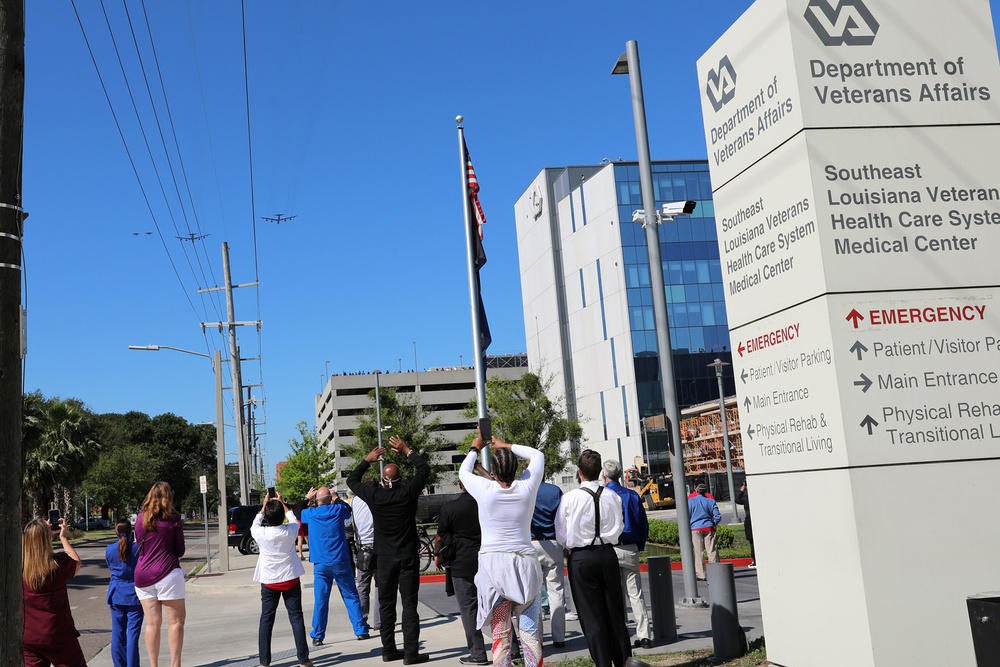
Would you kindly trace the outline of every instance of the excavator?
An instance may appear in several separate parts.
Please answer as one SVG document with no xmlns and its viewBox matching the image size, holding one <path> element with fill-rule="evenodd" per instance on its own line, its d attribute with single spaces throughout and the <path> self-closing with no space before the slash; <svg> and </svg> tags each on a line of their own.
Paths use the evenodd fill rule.
<svg viewBox="0 0 1000 667">
<path fill-rule="evenodd" d="M 640 458 L 636 456 L 635 467 L 626 470 L 626 483 L 628 487 L 636 491 L 648 511 L 673 508 L 676 504 L 673 494 L 673 484 L 671 478 L 667 475 L 650 475 L 647 471 L 647 466 Z"/>
</svg>

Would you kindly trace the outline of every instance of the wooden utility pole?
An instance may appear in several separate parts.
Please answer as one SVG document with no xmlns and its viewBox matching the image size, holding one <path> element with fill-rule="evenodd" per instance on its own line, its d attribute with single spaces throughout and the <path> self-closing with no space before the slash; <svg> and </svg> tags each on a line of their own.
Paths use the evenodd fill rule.
<svg viewBox="0 0 1000 667">
<path fill-rule="evenodd" d="M 21 536 L 23 463 L 22 442 L 22 309 L 21 302 L 23 214 L 21 196 L 21 180 L 24 86 L 24 0 L 0 0 L 0 460 L 22 464 L 0 476 L 0 563 L 4 564 L 0 572 L 0 667 L 23 666 L 22 637 L 22 597 Z"/>
</svg>

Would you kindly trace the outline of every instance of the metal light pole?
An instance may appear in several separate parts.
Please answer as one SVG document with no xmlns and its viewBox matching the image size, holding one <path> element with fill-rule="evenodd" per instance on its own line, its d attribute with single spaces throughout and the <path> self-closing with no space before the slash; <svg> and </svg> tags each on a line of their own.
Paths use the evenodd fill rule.
<svg viewBox="0 0 1000 667">
<path fill-rule="evenodd" d="M 725 407 L 725 402 L 723 384 L 723 367 L 731 365 L 716 357 L 713 363 L 707 366 L 715 368 L 718 384 L 719 394 L 720 416 L 722 425 L 723 439 L 723 443 L 725 454 L 727 477 L 734 521 L 738 522 L 740 518 L 737 509 L 737 504 L 735 500 L 734 483 L 728 429 L 728 420 Z"/>
<path fill-rule="evenodd" d="M 611 74 L 628 74 L 629 78 L 638 154 L 641 192 L 644 212 L 644 223 L 649 263 L 662 391 L 666 418 L 669 422 L 669 432 L 671 440 L 671 463 L 678 524 L 684 587 L 684 596 L 678 603 L 685 606 L 706 606 L 705 601 L 698 596 L 697 579 L 693 560 L 694 556 L 688 507 L 682 442 L 680 432 L 680 417 L 675 388 L 669 327 L 658 231 L 658 215 L 656 209 L 637 41 L 631 40 L 626 43 L 626 51 L 619 58 Z"/>
<path fill-rule="evenodd" d="M 129 350 L 158 351 L 162 349 L 175 351 L 196 356 L 212 359 L 212 366 L 215 377 L 216 401 L 217 473 L 217 481 L 219 493 L 218 521 L 219 535 L 219 568 L 221 572 L 229 571 L 228 534 L 228 516 L 226 498 L 225 467 L 223 395 L 222 368 L 221 352 L 215 349 L 214 356 L 170 346 L 147 345 L 145 346 L 128 346 Z M 205 557 L 210 560 L 210 553 Z"/>
<path fill-rule="evenodd" d="M 377 440 L 379 448 L 383 448 L 381 415 L 380 392 L 380 382 L 379 380 L 380 372 L 377 368 L 375 371 L 375 392 L 376 408 L 377 430 Z M 385 464 L 384 460 L 381 456 L 379 459 L 380 479 L 384 477 L 384 470 Z"/>
</svg>

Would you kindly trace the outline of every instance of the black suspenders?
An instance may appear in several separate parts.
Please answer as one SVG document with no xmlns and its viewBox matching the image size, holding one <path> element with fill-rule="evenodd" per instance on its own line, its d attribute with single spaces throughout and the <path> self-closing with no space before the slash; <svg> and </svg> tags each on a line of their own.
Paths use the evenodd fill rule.
<svg viewBox="0 0 1000 667">
<path fill-rule="evenodd" d="M 599 486 L 597 491 L 595 492 L 586 487 L 580 487 L 594 498 L 595 514 L 595 522 L 594 537 L 591 541 L 591 546 L 594 546 L 595 541 L 600 540 L 600 544 L 606 544 L 600 534 L 601 516 L 599 499 L 601 494 L 605 487 Z"/>
</svg>

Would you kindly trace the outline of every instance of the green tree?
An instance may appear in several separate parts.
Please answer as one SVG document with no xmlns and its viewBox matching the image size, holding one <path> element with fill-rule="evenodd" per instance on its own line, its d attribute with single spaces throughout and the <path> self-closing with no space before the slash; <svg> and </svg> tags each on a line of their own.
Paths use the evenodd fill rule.
<svg viewBox="0 0 1000 667">
<path fill-rule="evenodd" d="M 138 510 L 151 485 L 148 473 L 150 462 L 149 455 L 141 446 L 134 444 L 125 444 L 100 454 L 96 463 L 89 472 L 81 487 L 82 492 L 97 505 L 103 508 L 102 513 L 107 517 L 109 508 L 116 508 L 119 516 Z"/>
<path fill-rule="evenodd" d="M 45 399 L 38 391 L 24 397 L 23 422 L 23 442 L 25 455 L 23 480 L 26 494 L 32 499 L 34 517 L 42 517 L 52 501 L 56 502 L 63 514 L 69 519 L 73 493 L 96 458 L 101 445 L 94 438 L 90 415 L 81 401 L 74 399 L 63 400 L 58 398 Z"/>
<path fill-rule="evenodd" d="M 308 489 L 333 484 L 336 478 L 335 470 L 336 464 L 335 453 L 320 445 L 315 429 L 307 427 L 306 422 L 302 421 L 295 425 L 301 437 L 289 440 L 290 454 L 280 474 L 280 480 L 276 485 L 276 489 L 289 503 L 304 498 Z"/>
<path fill-rule="evenodd" d="M 197 478 L 204 473 L 208 477 L 210 502 L 217 502 L 215 431 L 211 425 L 193 425 L 177 415 L 165 413 L 152 418 L 144 413 L 134 411 L 123 414 L 109 413 L 96 416 L 96 429 L 104 447 L 95 468 L 85 481 L 84 490 L 99 505 L 131 510 L 138 508 L 152 484 L 160 480 L 168 482 L 174 491 L 176 507 L 180 510 L 200 509 L 201 501 Z"/>
<path fill-rule="evenodd" d="M 428 484 L 435 484 L 440 469 L 436 464 L 436 453 L 450 446 L 448 441 L 436 431 L 440 423 L 439 419 L 428 420 L 426 413 L 415 399 L 401 400 L 393 389 L 381 389 L 379 398 L 381 403 L 381 422 L 383 429 L 383 445 L 386 450 L 384 457 L 386 463 L 398 464 L 404 482 L 410 480 L 415 473 L 415 469 L 405 458 L 391 449 L 388 444 L 389 437 L 396 435 L 406 442 L 408 446 L 422 457 L 432 469 Z M 341 447 L 342 455 L 349 457 L 357 464 L 373 449 L 378 445 L 378 423 L 375 404 L 375 391 L 369 393 L 372 403 L 359 418 L 354 433 L 355 443 Z M 366 476 L 378 477 L 379 466 L 372 466 Z"/>
<path fill-rule="evenodd" d="M 550 478 L 565 470 L 569 462 L 569 457 L 562 446 L 566 441 L 577 442 L 583 437 L 583 430 L 578 421 L 567 419 L 558 403 L 548 396 L 552 382 L 551 376 L 543 381 L 537 374 L 527 372 L 520 379 L 488 378 L 486 385 L 487 404 L 493 432 L 503 440 L 510 443 L 533 447 L 542 451 L 545 457 L 545 478 Z M 464 412 L 467 417 L 474 418 L 478 415 L 477 402 L 474 398 Z M 463 441 L 462 449 L 467 452 L 474 436 L 470 435 Z"/>
</svg>

